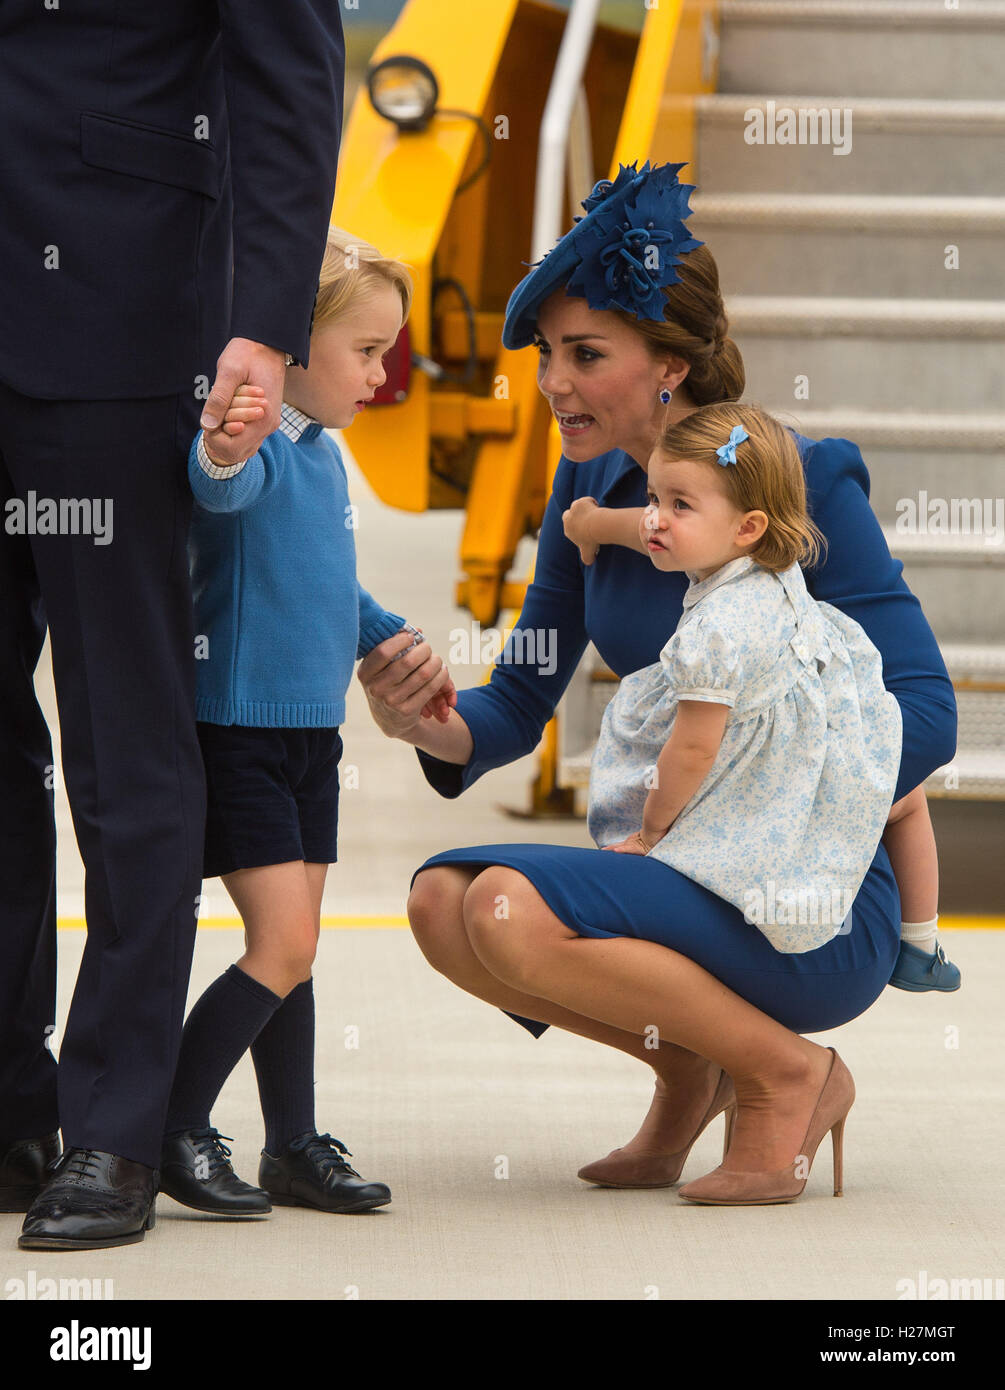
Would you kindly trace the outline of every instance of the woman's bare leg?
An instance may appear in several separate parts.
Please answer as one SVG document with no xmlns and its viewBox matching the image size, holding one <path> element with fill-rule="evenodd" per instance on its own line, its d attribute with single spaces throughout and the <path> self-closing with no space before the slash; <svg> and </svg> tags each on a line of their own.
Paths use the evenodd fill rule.
<svg viewBox="0 0 1005 1390">
<path fill-rule="evenodd" d="M 714 1061 L 733 1077 L 738 1104 L 734 1134 L 724 1168 L 738 1171 L 774 1171 L 788 1166 L 799 1152 L 815 1105 L 831 1067 L 830 1052 L 787 1029 L 749 1004 L 690 959 L 659 944 L 630 938 L 592 939 L 578 936 L 553 913 L 524 875 L 497 865 L 482 872 L 464 895 L 463 912 L 472 947 L 489 972 L 518 991 L 547 999 L 578 1015 L 594 1018 L 614 1029 L 642 1036 L 655 1024 L 660 1037 Z M 508 917 L 500 922 L 494 913 L 501 894 L 506 898 Z"/>
<path fill-rule="evenodd" d="M 474 953 L 464 922 L 463 901 L 472 881 L 484 872 L 481 867 L 441 865 L 420 872 L 408 900 L 408 915 L 417 943 L 430 964 L 465 991 L 500 1008 L 551 1025 L 620 1050 L 653 1068 L 656 1075 L 656 1095 L 638 1133 L 622 1149 L 629 1153 L 675 1153 L 688 1144 L 707 1109 L 718 1080 L 719 1066 L 669 1040 L 661 1040 L 658 1047 L 647 1047 L 643 1037 L 517 989 L 497 978 Z"/>
</svg>

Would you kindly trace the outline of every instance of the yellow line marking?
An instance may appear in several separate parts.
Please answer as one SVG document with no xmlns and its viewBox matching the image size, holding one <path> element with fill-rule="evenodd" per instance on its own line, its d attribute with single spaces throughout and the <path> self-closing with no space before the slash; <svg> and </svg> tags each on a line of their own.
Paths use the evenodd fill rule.
<svg viewBox="0 0 1005 1390">
<path fill-rule="evenodd" d="M 409 925 L 406 915 L 324 915 L 320 921 L 323 929 L 393 928 L 405 928 Z M 1005 915 L 990 915 L 946 916 L 939 919 L 939 930 L 1005 930 Z M 207 916 L 198 920 L 199 929 L 215 929 L 238 928 L 244 925 L 238 916 Z M 59 917 L 57 923 L 59 930 L 81 930 L 85 928 L 85 919 L 81 917 Z"/>
<path fill-rule="evenodd" d="M 351 928 L 407 928 L 409 924 L 406 915 L 360 915 L 322 916 L 321 924 L 324 929 Z M 199 919 L 198 923 L 199 929 L 222 929 L 243 927 L 243 923 L 239 916 L 207 916 Z M 58 928 L 62 930 L 83 930 L 87 925 L 84 917 L 61 917 L 57 919 Z"/>
<path fill-rule="evenodd" d="M 952 930 L 1000 930 L 1005 929 L 1005 916 L 999 915 L 987 914 L 966 916 L 965 915 L 940 917 L 938 924 L 940 933 L 943 929 Z"/>
</svg>

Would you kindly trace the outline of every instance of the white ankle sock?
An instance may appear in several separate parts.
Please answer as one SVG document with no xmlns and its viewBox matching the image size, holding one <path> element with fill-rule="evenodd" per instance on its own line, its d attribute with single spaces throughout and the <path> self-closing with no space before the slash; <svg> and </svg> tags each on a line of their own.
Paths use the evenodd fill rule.
<svg viewBox="0 0 1005 1390">
<path fill-rule="evenodd" d="M 907 942 L 913 946 L 930 954 L 934 953 L 937 936 L 938 913 L 931 921 L 919 923 L 901 922 L 901 940 Z"/>
</svg>

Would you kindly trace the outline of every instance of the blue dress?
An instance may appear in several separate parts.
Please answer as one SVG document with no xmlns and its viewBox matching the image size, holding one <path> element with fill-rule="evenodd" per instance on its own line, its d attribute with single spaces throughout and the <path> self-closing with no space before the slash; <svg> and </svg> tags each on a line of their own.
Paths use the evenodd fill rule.
<svg viewBox="0 0 1005 1390">
<path fill-rule="evenodd" d="M 681 622 L 654 664 L 626 677 L 605 711 L 591 770 L 588 829 L 598 847 L 619 843 L 639 829 L 659 757 L 671 733 L 680 700 L 719 703 L 729 708 L 722 740 L 713 764 L 666 834 L 651 848 L 650 855 L 734 904 L 779 952 L 813 951 L 853 925 L 852 903 L 868 870 L 888 816 L 901 760 L 901 718 L 896 699 L 883 688 L 880 655 L 860 626 L 837 609 L 810 599 L 798 564 L 777 574 L 742 556 L 687 588 Z"/>
<path fill-rule="evenodd" d="M 651 857 L 528 843 L 483 845 L 445 851 L 430 858 L 415 872 L 440 864 L 509 866 L 525 875 L 559 919 L 581 935 L 601 938 L 633 936 L 662 944 L 691 958 L 756 1007 L 797 1032 L 817 1032 L 844 1024 L 867 1009 L 889 980 L 898 951 L 900 911 L 897 890 L 884 848 L 879 843 L 853 905 L 853 930 L 803 954 L 779 953 L 734 905 Z M 561 515 L 576 497 L 591 496 L 605 507 L 645 507 L 647 475 L 621 450 L 579 464 L 562 458 L 542 524 L 534 573 L 512 641 L 531 651 L 521 632 L 557 633 L 557 641 L 533 648 L 556 653 L 547 670 L 499 657 L 489 684 L 458 693 L 457 709 L 473 736 L 473 754 L 463 767 L 416 750 L 426 778 L 443 797 L 457 797 L 480 776 L 534 750 L 589 641 L 619 679 L 654 663 L 682 615 L 687 576 L 655 569 L 647 555 L 615 545 L 602 547 L 591 567 L 582 566 L 577 547 L 564 536 Z M 904 732 L 896 801 L 955 754 L 957 704 L 936 642 L 868 503 L 869 477 L 857 446 L 843 439 L 810 440 L 795 434 L 805 470 L 810 514 L 828 541 L 825 559 L 805 576 L 808 592 L 859 622 L 882 656 L 884 684 L 899 704 Z M 518 1018 L 536 1036 L 548 1025 Z"/>
</svg>

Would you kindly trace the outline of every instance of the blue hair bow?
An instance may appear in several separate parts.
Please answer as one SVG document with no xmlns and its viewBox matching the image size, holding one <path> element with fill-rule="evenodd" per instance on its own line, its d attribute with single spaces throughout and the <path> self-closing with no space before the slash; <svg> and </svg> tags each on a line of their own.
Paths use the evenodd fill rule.
<svg viewBox="0 0 1005 1390">
<path fill-rule="evenodd" d="M 724 467 L 736 463 L 736 446 L 747 440 L 749 436 L 740 425 L 734 427 L 726 444 L 718 448 L 716 452 L 719 464 Z"/>
</svg>

